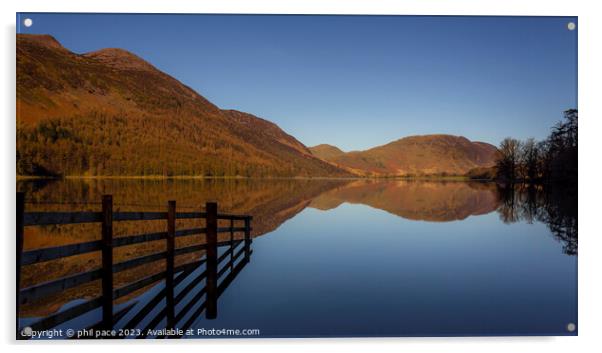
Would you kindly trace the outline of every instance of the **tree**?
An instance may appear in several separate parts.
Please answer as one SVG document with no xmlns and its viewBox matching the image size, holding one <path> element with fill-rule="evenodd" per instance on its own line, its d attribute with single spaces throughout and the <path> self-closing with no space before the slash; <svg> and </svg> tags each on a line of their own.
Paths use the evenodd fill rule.
<svg viewBox="0 0 602 353">
<path fill-rule="evenodd" d="M 519 181 L 531 183 L 576 183 L 578 171 L 578 139 L 577 132 L 578 110 L 570 109 L 563 112 L 563 119 L 554 126 L 548 138 L 541 142 L 536 142 L 532 137 L 523 142 L 510 138 L 504 139 L 499 148 L 499 156 L 496 164 L 497 178 L 504 181 L 514 182 Z"/>
<path fill-rule="evenodd" d="M 523 179 L 531 181 L 531 182 L 536 180 L 540 177 L 540 173 L 539 162 L 540 157 L 539 144 L 532 138 L 530 138 L 522 144 L 520 160 L 521 168 L 521 173 L 520 177 Z"/>
<path fill-rule="evenodd" d="M 547 172 L 546 177 L 549 182 L 576 182 L 577 178 L 578 148 L 577 128 L 578 112 L 575 108 L 564 111 L 564 120 L 556 124 L 552 129 L 552 131 L 546 142 L 547 146 L 545 160 L 547 164 L 546 167 Z"/>
<path fill-rule="evenodd" d="M 519 161 L 520 153 L 520 148 L 521 144 L 518 140 L 508 137 L 503 140 L 500 145 L 499 150 L 498 159 L 496 163 L 496 167 L 498 172 L 498 177 L 513 182 L 517 179 L 517 169 Z"/>
</svg>

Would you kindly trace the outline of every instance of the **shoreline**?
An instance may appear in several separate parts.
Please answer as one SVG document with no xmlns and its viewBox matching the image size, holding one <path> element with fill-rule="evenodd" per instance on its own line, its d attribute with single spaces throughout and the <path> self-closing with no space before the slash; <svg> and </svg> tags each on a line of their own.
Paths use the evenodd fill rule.
<svg viewBox="0 0 602 353">
<path fill-rule="evenodd" d="M 489 182 L 495 182 L 495 180 L 489 179 L 475 179 L 465 176 L 398 176 L 384 177 L 366 176 L 344 177 L 322 177 L 318 176 L 314 177 L 255 177 L 233 176 L 136 176 L 79 176 L 75 175 L 69 176 L 32 176 L 16 175 L 16 181 L 53 180 L 376 180 L 380 181 L 393 180 L 424 181 L 434 181 Z"/>
</svg>

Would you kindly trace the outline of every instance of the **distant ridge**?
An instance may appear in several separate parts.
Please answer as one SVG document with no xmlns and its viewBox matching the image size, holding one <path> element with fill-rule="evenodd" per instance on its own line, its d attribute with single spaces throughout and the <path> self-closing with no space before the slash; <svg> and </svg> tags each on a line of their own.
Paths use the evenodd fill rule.
<svg viewBox="0 0 602 353">
<path fill-rule="evenodd" d="M 464 175 L 474 168 L 491 167 L 495 164 L 497 150 L 495 146 L 482 142 L 470 142 L 466 137 L 440 134 L 432 135 L 410 136 L 386 144 L 363 151 L 354 151 L 345 153 L 333 146 L 321 145 L 310 148 L 315 156 L 356 174 L 370 176 L 441 176 Z"/>
</svg>

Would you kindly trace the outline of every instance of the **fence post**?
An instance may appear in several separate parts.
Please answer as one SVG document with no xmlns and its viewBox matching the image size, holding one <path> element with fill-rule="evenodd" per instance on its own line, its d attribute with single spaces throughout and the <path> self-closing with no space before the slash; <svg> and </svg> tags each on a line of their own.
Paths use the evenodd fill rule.
<svg viewBox="0 0 602 353">
<path fill-rule="evenodd" d="M 113 263 L 113 204 L 112 195 L 102 195 L 102 224 L 101 228 L 102 236 L 102 300 L 102 320 L 104 329 L 111 329 L 113 324 L 113 271 L 112 267 Z"/>
<path fill-rule="evenodd" d="M 230 219 L 230 270 L 232 270 L 234 265 L 234 229 L 233 231 L 234 225 L 234 220 L 232 219 Z"/>
<path fill-rule="evenodd" d="M 175 314 L 174 291 L 174 273 L 175 251 L 175 240 L 176 218 L 176 201 L 168 201 L 167 226 L 166 249 L 167 249 L 166 266 L 166 298 L 167 328 L 175 328 Z"/>
<path fill-rule="evenodd" d="M 23 250 L 24 234 L 24 192 L 17 192 L 16 197 L 16 332 L 16 339 L 21 339 L 23 338 L 19 329 L 20 298 L 20 287 L 21 283 L 20 279 L 21 271 L 21 259 Z"/>
<path fill-rule="evenodd" d="M 207 287 L 206 298 L 206 319 L 215 319 L 217 316 L 217 239 L 217 229 L 218 225 L 217 212 L 217 203 L 211 202 L 206 202 L 206 241 L 207 245 L 206 252 L 206 260 L 207 278 L 206 283 Z"/>
<path fill-rule="evenodd" d="M 249 217 L 245 217 L 244 221 L 245 225 L 244 244 L 244 248 L 246 261 L 250 261 L 250 246 L 252 241 L 251 236 L 251 228 L 250 224 L 252 217 L 248 216 Z"/>
</svg>

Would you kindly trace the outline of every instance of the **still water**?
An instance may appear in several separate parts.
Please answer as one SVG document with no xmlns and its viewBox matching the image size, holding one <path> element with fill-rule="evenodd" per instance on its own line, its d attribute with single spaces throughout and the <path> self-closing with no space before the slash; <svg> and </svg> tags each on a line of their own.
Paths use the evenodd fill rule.
<svg viewBox="0 0 602 353">
<path fill-rule="evenodd" d="M 116 210 L 164 211 L 167 200 L 177 200 L 179 210 L 200 210 L 206 201 L 217 201 L 221 212 L 253 215 L 252 256 L 226 265 L 238 270 L 227 276 L 229 283 L 217 301 L 217 318 L 207 319 L 201 303 L 204 280 L 195 281 L 205 268 L 203 264 L 181 275 L 175 291 L 182 301 L 175 304 L 176 322 L 170 326 L 160 314 L 166 305 L 160 294 L 165 287 L 164 281 L 159 281 L 115 302 L 115 328 L 158 329 L 168 326 L 194 329 L 195 336 L 216 337 L 199 334 L 197 329 L 259 329 L 258 337 L 433 336 L 500 335 L 576 335 L 566 327 L 577 323 L 577 217 L 574 193 L 525 188 L 501 189 L 495 184 L 439 181 L 307 180 L 67 180 L 48 182 L 19 182 L 18 189 L 26 192 L 26 211 L 71 211 L 98 210 L 101 194 L 113 194 Z M 99 285 L 91 283 L 23 305 L 20 309 L 20 327 L 27 326 L 97 296 Z M 100 239 L 99 230 L 90 225 L 34 227 L 25 231 L 25 251 L 35 249 Z M 98 255 L 80 256 L 22 267 L 22 288 L 100 266 Z M 98 308 L 63 323 L 56 327 L 79 329 L 93 326 L 102 316 Z M 116 276 L 116 286 L 162 268 L 162 261 Z M 127 259 L 156 251 L 151 247 L 132 247 L 115 253 L 116 260 Z M 156 229 L 125 225 L 115 231 L 117 237 L 160 229 L 165 225 L 155 224 Z M 180 263 L 193 262 L 204 254 L 196 253 L 180 259 Z"/>
</svg>

